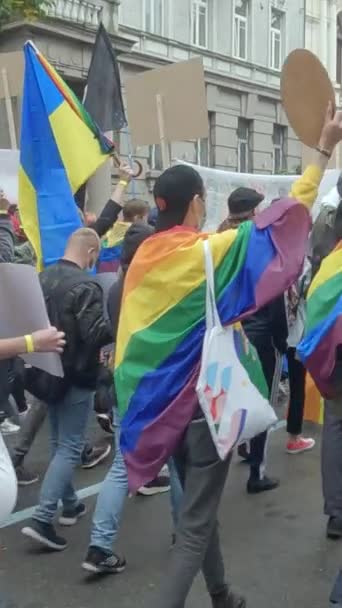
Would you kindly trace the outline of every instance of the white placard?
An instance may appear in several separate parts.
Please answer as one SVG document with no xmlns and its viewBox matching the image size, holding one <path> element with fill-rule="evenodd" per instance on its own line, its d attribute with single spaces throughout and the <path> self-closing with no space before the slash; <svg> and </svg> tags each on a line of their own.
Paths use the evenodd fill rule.
<svg viewBox="0 0 342 608">
<path fill-rule="evenodd" d="M 37 272 L 32 266 L 16 264 L 2 263 L 0 267 L 0 338 L 6 338 L 19 337 L 50 326 L 47 312 Z M 53 375 L 63 377 L 64 374 L 60 357 L 57 353 L 33 353 L 23 355 L 23 359 L 32 366 L 39 368 Z"/>
<path fill-rule="evenodd" d="M 267 206 L 273 200 L 288 196 L 292 185 L 298 177 L 297 175 L 274 175 L 246 174 L 213 169 L 196 165 L 192 165 L 200 174 L 204 182 L 206 190 L 207 218 L 204 230 L 209 231 L 215 231 L 228 214 L 227 200 L 231 192 L 239 187 L 247 187 L 252 188 L 265 195 L 263 206 Z M 341 171 L 333 169 L 326 171 L 320 186 L 317 201 L 321 201 L 330 191 L 336 184 Z M 178 160 L 176 164 L 188 164 Z"/>
<path fill-rule="evenodd" d="M 18 204 L 18 182 L 19 160 L 19 150 L 0 149 L 0 190 L 3 190 L 6 198 L 13 204 Z"/>
</svg>

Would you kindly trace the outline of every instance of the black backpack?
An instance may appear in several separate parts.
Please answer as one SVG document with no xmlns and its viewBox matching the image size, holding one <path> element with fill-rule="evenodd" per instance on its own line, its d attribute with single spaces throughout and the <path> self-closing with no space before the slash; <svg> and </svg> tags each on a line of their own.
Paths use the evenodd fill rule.
<svg viewBox="0 0 342 608">
<path fill-rule="evenodd" d="M 35 367 L 30 367 L 25 369 L 25 389 L 35 397 L 47 403 L 54 404 L 62 400 L 73 383 L 71 379 L 66 372 L 63 378 L 52 375 L 45 371 Z M 62 301 L 66 293 L 81 282 L 83 283 L 95 281 L 90 277 L 85 277 L 83 271 L 76 272 L 71 276 L 58 283 L 57 287 L 48 295 L 44 294 L 44 297 L 50 323 L 57 328 L 61 327 L 59 312 L 56 302 Z"/>
</svg>

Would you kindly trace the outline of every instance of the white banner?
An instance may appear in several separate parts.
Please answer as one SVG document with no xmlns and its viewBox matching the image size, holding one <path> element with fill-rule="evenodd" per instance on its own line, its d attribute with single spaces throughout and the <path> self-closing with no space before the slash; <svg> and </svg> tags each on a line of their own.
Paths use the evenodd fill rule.
<svg viewBox="0 0 342 608">
<path fill-rule="evenodd" d="M 13 204 L 18 204 L 18 182 L 19 160 L 19 150 L 0 149 L 0 191 L 2 190 L 6 198 Z"/>
<path fill-rule="evenodd" d="M 299 177 L 296 175 L 276 175 L 244 174 L 208 168 L 195 165 L 191 165 L 200 173 L 204 182 L 207 194 L 207 219 L 204 230 L 211 231 L 215 231 L 228 214 L 227 200 L 231 192 L 239 187 L 248 187 L 256 190 L 265 196 L 264 206 L 268 205 L 273 200 L 279 198 L 288 196 L 293 182 Z M 321 201 L 336 184 L 341 170 L 327 170 L 321 183 L 317 201 Z"/>
</svg>

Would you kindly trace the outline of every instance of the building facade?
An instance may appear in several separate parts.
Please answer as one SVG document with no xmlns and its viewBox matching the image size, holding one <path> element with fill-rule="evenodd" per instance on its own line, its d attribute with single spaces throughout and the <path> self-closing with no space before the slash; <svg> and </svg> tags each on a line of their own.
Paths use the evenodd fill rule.
<svg viewBox="0 0 342 608">
<path fill-rule="evenodd" d="M 305 21 L 305 47 L 317 55 L 326 68 L 335 89 L 337 107 L 342 107 L 342 0 L 306 0 L 305 9 L 306 14 Z M 338 146 L 333 162 L 333 166 L 338 167 L 342 167 L 342 147 Z"/>
<path fill-rule="evenodd" d="M 118 54 L 121 67 L 123 87 L 126 79 L 142 71 L 201 55 L 204 61 L 208 109 L 209 137 L 205 140 L 171 143 L 171 157 L 232 171 L 263 173 L 300 172 L 301 147 L 288 123 L 280 102 L 280 71 L 284 59 L 291 50 L 304 45 L 305 0 L 121 0 L 56 0 L 45 19 L 28 24 L 22 22 L 7 24 L 0 34 L 0 52 L 19 51 L 26 39 L 32 39 L 78 94 L 82 96 L 96 30 L 101 19 L 109 31 Z M 116 135 L 121 154 L 125 156 L 131 153 L 143 161 L 144 173 L 137 186 L 139 194 L 147 196 L 151 192 L 154 180 L 161 170 L 161 153 L 158 145 L 131 150 L 129 133 L 124 132 Z M 0 147 L 4 137 L 0 125 Z"/>
</svg>

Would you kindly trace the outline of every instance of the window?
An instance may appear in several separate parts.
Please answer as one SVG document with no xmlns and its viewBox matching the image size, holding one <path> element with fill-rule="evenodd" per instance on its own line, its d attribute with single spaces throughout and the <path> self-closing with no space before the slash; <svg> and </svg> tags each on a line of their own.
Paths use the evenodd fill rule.
<svg viewBox="0 0 342 608">
<path fill-rule="evenodd" d="M 281 70 L 282 64 L 282 30 L 283 20 L 284 14 L 280 11 L 272 8 L 271 15 L 271 39 L 270 62 L 270 68 L 277 70 Z"/>
<path fill-rule="evenodd" d="M 248 54 L 248 28 L 249 6 L 249 0 L 236 0 L 235 3 L 234 26 L 234 55 L 235 57 L 243 60 L 247 60 Z"/>
<path fill-rule="evenodd" d="M 252 165 L 251 142 L 251 121 L 243 118 L 239 118 L 238 123 L 238 128 L 237 132 L 238 138 L 238 165 L 237 170 L 241 173 L 248 173 L 252 172 Z"/>
<path fill-rule="evenodd" d="M 160 144 L 154 144 L 149 146 L 149 166 L 151 170 L 155 170 L 162 171 L 163 169 L 162 157 Z"/>
<path fill-rule="evenodd" d="M 203 166 L 209 166 L 209 139 L 207 138 L 201 138 L 203 139 L 198 139 L 195 143 L 196 164 Z"/>
<path fill-rule="evenodd" d="M 336 77 L 336 81 L 338 84 L 342 84 L 342 13 L 340 12 L 337 16 L 337 62 L 336 66 L 337 70 Z"/>
<path fill-rule="evenodd" d="M 287 133 L 287 127 L 275 124 L 273 130 L 273 170 L 274 174 L 278 174 L 286 171 L 287 166 L 286 157 Z"/>
<path fill-rule="evenodd" d="M 215 117 L 215 112 L 208 112 L 208 118 L 209 134 L 208 138 L 204 138 L 198 139 L 195 143 L 195 160 L 196 164 L 209 167 L 215 165 L 214 150 L 214 139 Z"/>
<path fill-rule="evenodd" d="M 164 9 L 164 0 L 144 0 L 145 29 L 148 32 L 159 35 L 163 35 Z"/>
<path fill-rule="evenodd" d="M 155 171 L 163 171 L 163 161 L 162 156 L 161 145 L 159 144 L 154 144 L 149 146 L 149 159 L 148 163 L 149 163 L 150 170 Z M 169 144 L 169 155 L 170 159 L 172 158 L 171 149 L 171 144 Z"/>
<path fill-rule="evenodd" d="M 208 0 L 192 0 L 192 17 L 191 21 L 192 37 L 192 44 L 199 47 L 207 48 L 208 44 Z"/>
</svg>

